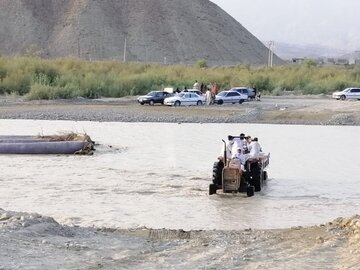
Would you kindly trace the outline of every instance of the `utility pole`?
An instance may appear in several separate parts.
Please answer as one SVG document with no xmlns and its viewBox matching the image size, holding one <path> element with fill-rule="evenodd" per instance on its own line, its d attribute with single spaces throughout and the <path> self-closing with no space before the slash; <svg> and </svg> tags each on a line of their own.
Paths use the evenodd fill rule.
<svg viewBox="0 0 360 270">
<path fill-rule="evenodd" d="M 77 45 L 78 57 L 80 60 L 81 55 L 80 44 L 80 36 L 78 36 L 77 41 Z"/>
<path fill-rule="evenodd" d="M 145 45 L 145 63 L 149 62 L 148 61 L 148 60 L 147 57 L 148 59 L 147 45 Z"/>
<path fill-rule="evenodd" d="M 127 44 L 127 40 L 125 36 L 124 47 L 123 61 L 126 62 L 126 54 Z"/>
<path fill-rule="evenodd" d="M 82 32 L 80 22 L 80 17 L 78 17 L 77 20 L 78 37 L 77 38 L 77 50 L 78 58 L 81 59 L 81 51 L 80 38 L 82 38 L 81 36 Z"/>
<path fill-rule="evenodd" d="M 269 48 L 268 55 L 268 67 L 273 67 L 273 48 L 275 43 L 273 42 L 275 41 L 269 41 L 268 44 L 268 50 Z"/>
<path fill-rule="evenodd" d="M 272 41 L 271 56 L 271 64 L 270 62 L 271 66 L 272 67 L 273 67 L 273 63 L 274 49 L 274 45 L 275 45 L 274 41 Z"/>
</svg>

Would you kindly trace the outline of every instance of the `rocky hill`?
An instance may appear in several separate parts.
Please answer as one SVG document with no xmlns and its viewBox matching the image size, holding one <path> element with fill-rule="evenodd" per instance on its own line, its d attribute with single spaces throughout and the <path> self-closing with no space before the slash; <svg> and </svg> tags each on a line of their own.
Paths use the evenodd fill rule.
<svg viewBox="0 0 360 270">
<path fill-rule="evenodd" d="M 209 65 L 257 64 L 262 65 L 267 64 L 268 52 L 267 48 L 238 22 L 215 4 L 207 0 L 105 0 L 0 0 L 0 54 L 8 56 L 21 55 L 37 55 L 50 58 L 63 57 L 78 57 L 91 60 L 110 59 L 147 62 L 192 64 L 199 59 L 205 59 Z M 274 55 L 274 64 L 283 62 Z"/>
</svg>

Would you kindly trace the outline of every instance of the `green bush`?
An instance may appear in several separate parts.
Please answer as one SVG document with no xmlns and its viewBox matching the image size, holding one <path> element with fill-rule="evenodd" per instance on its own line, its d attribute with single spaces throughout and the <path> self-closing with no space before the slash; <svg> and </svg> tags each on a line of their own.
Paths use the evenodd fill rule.
<svg viewBox="0 0 360 270">
<path fill-rule="evenodd" d="M 3 67 L 0 66 L 0 82 L 1 84 L 6 77 L 7 75 L 7 70 Z"/>
<path fill-rule="evenodd" d="M 30 91 L 31 85 L 31 78 L 28 74 L 24 74 L 19 71 L 15 71 L 10 73 L 9 74 L 6 78 L 5 78 L 1 84 L 2 88 L 5 93 L 15 93 L 19 95 L 23 95 L 28 93 Z"/>
<path fill-rule="evenodd" d="M 31 86 L 30 92 L 26 95 L 27 99 L 31 100 L 35 100 L 46 99 L 44 100 L 52 99 L 52 95 L 50 87 L 46 85 L 36 83 Z"/>
<path fill-rule="evenodd" d="M 75 59 L 44 60 L 39 58 L 2 58 L 0 60 L 0 94 L 14 93 L 27 96 L 32 99 L 72 98 L 79 96 L 90 98 L 94 98 L 102 96 L 109 97 L 118 97 L 144 94 L 152 90 L 158 90 L 168 86 L 176 88 L 192 87 L 195 80 L 206 85 L 217 82 L 221 90 L 236 86 L 248 86 L 255 87 L 260 91 L 276 95 L 284 94 L 284 90 L 296 93 L 311 94 L 323 93 L 328 94 L 335 90 L 342 89 L 349 86 L 360 86 L 360 67 L 342 67 L 338 66 L 326 67 L 316 66 L 310 61 L 303 65 L 274 67 L 274 68 L 243 66 L 203 68 L 208 66 L 204 59 L 200 59 L 195 66 L 177 65 L 156 65 L 116 62 L 117 61 L 83 61 Z"/>
<path fill-rule="evenodd" d="M 202 68 L 206 68 L 208 67 L 207 62 L 205 59 L 201 59 L 197 60 L 197 61 L 195 65 L 195 67 Z"/>
<path fill-rule="evenodd" d="M 266 76 L 257 74 L 253 76 L 250 76 L 249 80 L 249 84 L 254 87 L 261 91 L 265 91 L 270 92 L 274 89 L 274 85 L 269 76 Z"/>
</svg>

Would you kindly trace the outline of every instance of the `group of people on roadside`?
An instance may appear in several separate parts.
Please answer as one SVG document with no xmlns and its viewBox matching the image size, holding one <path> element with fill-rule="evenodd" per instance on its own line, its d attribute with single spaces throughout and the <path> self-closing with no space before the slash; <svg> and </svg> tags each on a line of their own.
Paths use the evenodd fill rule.
<svg viewBox="0 0 360 270">
<path fill-rule="evenodd" d="M 198 90 L 201 91 L 202 94 L 205 95 L 206 101 L 205 99 L 205 104 L 207 105 L 211 105 L 215 103 L 215 97 L 218 93 L 219 89 L 217 82 L 212 83 L 214 84 L 209 84 L 207 85 L 203 83 L 200 84 L 197 79 L 193 85 L 193 88 Z"/>
<path fill-rule="evenodd" d="M 219 91 L 219 87 L 216 81 L 214 83 L 210 84 L 204 84 L 203 82 L 199 83 L 196 79 L 192 87 L 192 88 L 200 91 L 205 97 L 205 104 L 207 105 L 211 105 L 215 104 L 215 98 Z M 253 87 L 255 96 L 253 97 L 258 101 L 260 101 L 261 95 L 261 93 L 257 91 L 256 87 Z M 176 88 L 175 93 L 179 93 L 181 92 L 179 88 Z M 181 91 L 187 92 L 188 90 L 186 86 L 185 86 L 184 90 Z"/>
<path fill-rule="evenodd" d="M 228 136 L 228 140 L 225 145 L 226 149 L 223 148 L 222 155 L 218 159 L 224 159 L 223 155 L 226 150 L 226 158 L 232 160 L 230 159 L 235 159 L 239 160 L 242 168 L 243 169 L 247 160 L 256 158 L 255 159 L 260 157 L 262 152 L 262 148 L 259 142 L 257 137 L 252 138 L 250 135 L 246 136 L 242 132 L 239 137 L 235 137 L 230 135 Z"/>
</svg>

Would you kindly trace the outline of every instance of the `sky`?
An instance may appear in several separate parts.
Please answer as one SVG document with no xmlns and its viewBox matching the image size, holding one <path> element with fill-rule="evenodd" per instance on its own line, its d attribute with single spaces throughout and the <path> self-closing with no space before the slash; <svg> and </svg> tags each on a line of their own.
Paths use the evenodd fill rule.
<svg viewBox="0 0 360 270">
<path fill-rule="evenodd" d="M 270 41 L 300 45 L 320 45 L 332 48 L 350 51 L 360 50 L 360 0 L 210 0 L 219 6 L 239 22 L 249 31 L 259 39 L 266 43 Z"/>
</svg>

